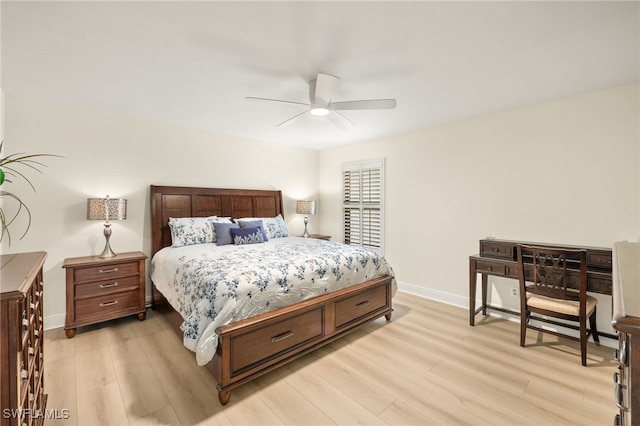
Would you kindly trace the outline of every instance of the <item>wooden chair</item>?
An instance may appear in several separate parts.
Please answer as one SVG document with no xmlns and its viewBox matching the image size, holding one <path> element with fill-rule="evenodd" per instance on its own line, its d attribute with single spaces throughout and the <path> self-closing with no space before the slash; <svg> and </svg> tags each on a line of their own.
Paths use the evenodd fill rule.
<svg viewBox="0 0 640 426">
<path fill-rule="evenodd" d="M 524 347 L 527 328 L 569 338 L 580 341 L 582 366 L 586 366 L 586 349 L 588 337 L 592 335 L 595 343 L 599 345 L 599 339 L 596 324 L 596 315 L 597 299 L 587 294 L 587 270 L 585 250 L 572 250 L 524 245 L 517 245 L 517 253 L 520 288 L 520 346 Z M 535 326 L 530 323 L 531 319 L 579 330 L 579 339 L 554 331 Z M 578 325 L 553 320 L 549 317 L 576 322 Z M 591 329 L 585 325 L 588 317 Z"/>
</svg>

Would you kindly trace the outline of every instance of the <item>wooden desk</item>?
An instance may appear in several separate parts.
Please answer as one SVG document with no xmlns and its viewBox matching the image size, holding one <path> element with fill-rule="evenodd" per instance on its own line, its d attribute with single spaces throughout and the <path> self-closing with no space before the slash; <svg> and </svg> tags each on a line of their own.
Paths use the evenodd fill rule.
<svg viewBox="0 0 640 426">
<path fill-rule="evenodd" d="M 588 291 L 608 295 L 612 295 L 612 252 L 611 248 L 570 246 L 545 243 L 503 240 L 480 240 L 480 252 L 469 257 L 469 324 L 474 327 L 476 313 L 482 311 L 483 315 L 487 315 L 487 308 L 519 316 L 519 312 L 493 306 L 487 304 L 487 276 L 496 276 L 518 280 L 519 276 L 517 265 L 517 244 L 524 244 L 572 249 L 583 249 L 587 251 L 588 285 Z M 482 305 L 476 309 L 476 300 L 477 274 L 482 274 Z M 569 271 L 569 287 L 578 288 L 579 282 L 579 270 Z M 530 277 L 533 273 L 532 268 L 525 265 L 525 276 Z"/>
</svg>

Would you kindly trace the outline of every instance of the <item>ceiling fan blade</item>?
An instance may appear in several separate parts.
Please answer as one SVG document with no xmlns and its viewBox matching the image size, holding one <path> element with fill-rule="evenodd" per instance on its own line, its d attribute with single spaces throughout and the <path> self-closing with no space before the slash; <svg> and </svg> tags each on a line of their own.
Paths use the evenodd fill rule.
<svg viewBox="0 0 640 426">
<path fill-rule="evenodd" d="M 243 99 L 253 101 L 265 101 L 272 102 L 285 103 L 292 104 L 309 106 L 309 104 L 307 103 L 298 102 L 285 100 L 272 99 L 268 98 L 252 97 L 246 97 Z"/>
<path fill-rule="evenodd" d="M 310 82 L 310 102 L 322 105 L 326 105 L 330 103 L 336 91 L 339 78 L 335 76 L 327 74 L 318 73 L 317 78 Z"/>
<path fill-rule="evenodd" d="M 278 127 L 279 127 L 287 123 L 304 114 L 308 112 L 310 110 L 306 110 L 302 112 L 293 116 L 286 120 L 275 126 Z"/>
<path fill-rule="evenodd" d="M 335 102 L 331 102 L 329 106 L 331 110 L 357 110 L 380 109 L 393 109 L 396 107 L 397 103 L 396 99 L 373 99 L 371 100 L 361 100 L 351 101 Z"/>
</svg>

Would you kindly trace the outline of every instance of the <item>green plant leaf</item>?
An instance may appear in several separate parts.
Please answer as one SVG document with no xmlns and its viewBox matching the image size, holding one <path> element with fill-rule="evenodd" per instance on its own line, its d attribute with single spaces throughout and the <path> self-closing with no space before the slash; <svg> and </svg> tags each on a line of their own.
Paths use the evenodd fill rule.
<svg viewBox="0 0 640 426">
<path fill-rule="evenodd" d="M 24 179 L 35 192 L 35 187 L 24 173 L 17 169 L 16 166 L 21 166 L 39 173 L 43 172 L 39 169 L 46 166 L 46 165 L 34 159 L 41 157 L 62 157 L 54 154 L 37 154 L 15 153 L 0 158 L 0 185 L 13 182 L 9 177 Z M 32 216 L 30 210 L 22 200 L 15 194 L 4 189 L 0 190 L 0 199 L 7 198 L 14 201 L 12 204 L 17 204 L 17 210 L 13 213 L 7 215 L 3 207 L 4 203 L 0 203 L 0 242 L 6 237 L 10 246 L 11 244 L 11 235 L 8 227 L 22 214 L 27 214 L 27 223 L 26 228 L 20 239 L 24 237 L 30 229 Z M 1 156 L 4 141 L 0 141 L 0 154 Z"/>
</svg>

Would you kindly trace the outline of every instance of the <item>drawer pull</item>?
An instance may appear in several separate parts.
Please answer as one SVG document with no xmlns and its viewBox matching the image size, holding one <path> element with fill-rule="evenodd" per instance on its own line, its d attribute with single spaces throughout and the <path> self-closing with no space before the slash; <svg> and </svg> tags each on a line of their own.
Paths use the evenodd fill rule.
<svg viewBox="0 0 640 426">
<path fill-rule="evenodd" d="M 293 336 L 294 334 L 294 332 L 293 331 L 289 331 L 282 334 L 275 336 L 271 338 L 272 343 L 275 343 L 285 339 Z"/>
<path fill-rule="evenodd" d="M 626 340 L 624 341 L 623 341 L 620 347 L 620 351 L 618 360 L 621 364 L 626 365 L 628 360 L 628 345 Z"/>
<path fill-rule="evenodd" d="M 626 389 L 626 387 L 625 385 L 620 383 L 620 377 L 618 372 L 615 372 L 613 375 L 613 379 L 614 383 L 623 389 Z"/>
<path fill-rule="evenodd" d="M 102 288 L 106 288 L 115 287 L 119 285 L 119 283 L 117 282 L 115 282 L 111 284 L 100 284 L 99 287 Z"/>
<path fill-rule="evenodd" d="M 116 272 L 118 271 L 118 268 L 116 266 L 115 268 L 107 270 L 103 270 L 103 269 L 98 270 L 98 273 L 102 274 Z"/>
<path fill-rule="evenodd" d="M 357 309 L 362 308 L 370 304 L 370 302 L 368 301 L 364 301 L 355 305 Z"/>
<path fill-rule="evenodd" d="M 619 409 L 623 411 L 628 411 L 628 408 L 623 406 L 623 394 L 622 385 L 618 384 L 616 386 L 615 392 L 615 396 L 616 404 Z"/>
<path fill-rule="evenodd" d="M 104 303 L 100 303 L 99 306 L 100 307 L 105 307 L 112 306 L 118 303 L 118 300 L 113 301 Z"/>
</svg>

